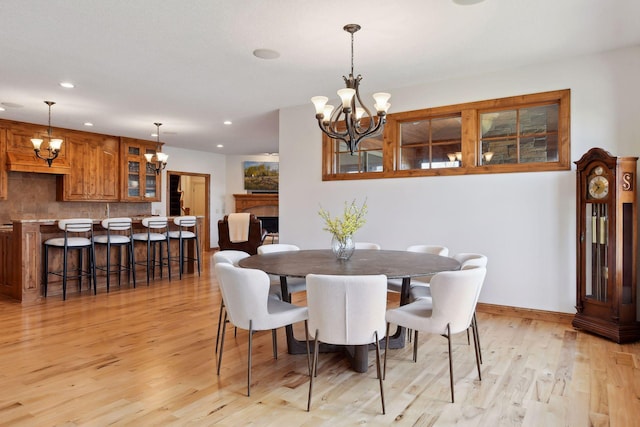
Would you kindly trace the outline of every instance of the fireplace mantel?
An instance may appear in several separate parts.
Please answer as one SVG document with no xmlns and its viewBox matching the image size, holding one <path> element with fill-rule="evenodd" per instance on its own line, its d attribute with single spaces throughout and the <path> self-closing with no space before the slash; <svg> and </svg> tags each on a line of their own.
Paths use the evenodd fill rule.
<svg viewBox="0 0 640 427">
<path fill-rule="evenodd" d="M 261 193 L 257 194 L 234 194 L 235 204 L 235 212 L 248 212 L 256 214 L 256 216 L 278 216 L 279 196 L 277 193 L 271 194 L 264 194 Z"/>
</svg>

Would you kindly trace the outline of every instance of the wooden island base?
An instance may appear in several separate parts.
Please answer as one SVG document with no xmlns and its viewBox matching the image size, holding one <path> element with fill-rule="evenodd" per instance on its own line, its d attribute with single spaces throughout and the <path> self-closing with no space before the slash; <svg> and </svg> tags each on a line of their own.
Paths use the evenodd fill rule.
<svg viewBox="0 0 640 427">
<path fill-rule="evenodd" d="M 43 298 L 43 242 L 50 238 L 64 237 L 55 220 L 14 220 L 12 228 L 6 227 L 0 231 L 0 295 L 19 301 L 23 304 L 30 304 L 38 302 Z M 62 278 L 53 275 L 49 275 L 47 298 L 59 298 L 62 293 Z M 178 279 L 179 264 L 177 260 L 179 253 L 178 240 L 171 240 L 172 278 Z M 62 271 L 62 251 L 50 251 L 49 268 L 53 271 Z M 106 248 L 102 245 L 96 245 L 96 264 L 106 265 Z M 97 293 L 106 292 L 105 272 L 97 270 Z M 144 265 L 136 265 L 137 285 L 146 284 L 146 269 Z M 136 244 L 135 257 L 137 262 L 146 260 L 146 245 Z M 134 232 L 146 232 L 146 228 L 141 225 L 141 218 L 133 218 Z M 78 292 L 77 280 L 68 280 L 67 293 Z M 195 241 L 189 241 L 186 249 L 188 257 L 195 257 Z M 77 265 L 77 251 L 73 251 L 69 263 L 69 271 Z M 94 235 L 106 233 L 96 219 L 94 227 Z M 118 249 L 114 249 L 111 255 L 112 267 L 117 261 Z M 88 293 L 88 281 L 85 277 L 82 284 L 82 292 Z M 194 262 L 187 262 L 186 271 L 190 273 L 194 271 Z M 198 232 L 202 233 L 203 217 L 198 217 Z M 203 238 L 200 234 L 200 254 L 204 255 Z M 111 286 L 117 286 L 117 277 L 113 274 Z M 123 285 L 127 283 L 126 276 L 123 272 L 122 281 Z M 158 270 L 155 277 L 159 277 Z M 123 252 L 123 261 L 126 256 Z M 165 268 L 165 278 L 167 273 Z"/>
</svg>

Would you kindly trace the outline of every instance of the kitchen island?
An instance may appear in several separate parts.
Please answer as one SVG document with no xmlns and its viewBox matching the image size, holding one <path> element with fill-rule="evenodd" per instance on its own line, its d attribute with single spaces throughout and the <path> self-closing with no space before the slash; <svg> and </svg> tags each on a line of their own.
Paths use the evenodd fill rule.
<svg viewBox="0 0 640 427">
<path fill-rule="evenodd" d="M 43 275 L 43 242 L 50 238 L 64 236 L 63 232 L 57 227 L 57 219 L 20 219 L 12 221 L 12 225 L 0 226 L 0 295 L 26 304 L 35 303 L 44 298 L 42 289 Z M 58 298 L 62 292 L 62 282 L 60 277 L 50 276 L 48 287 L 48 298 Z M 61 251 L 55 251 L 50 256 L 49 264 L 51 271 L 62 270 L 62 258 Z M 98 265 L 105 265 L 106 249 L 99 244 L 96 248 L 96 261 Z M 178 240 L 174 238 L 171 242 L 171 253 L 176 273 L 178 266 L 177 259 L 178 251 Z M 104 272 L 99 272 L 97 283 L 98 293 L 107 291 Z M 146 260 L 146 246 L 136 245 L 136 261 Z M 133 222 L 134 232 L 146 232 L 146 228 L 142 226 L 141 221 L 143 217 L 134 217 Z M 146 283 L 141 279 L 147 276 L 144 266 L 138 265 L 136 269 L 136 273 L 139 283 Z M 101 219 L 95 219 L 94 224 L 94 235 L 106 233 L 100 224 Z M 187 252 L 190 257 L 195 253 L 195 242 L 189 241 Z M 73 294 L 76 289 L 74 280 L 69 280 L 68 294 Z M 198 217 L 198 226 L 200 234 L 203 229 L 203 217 Z M 194 263 L 189 261 L 186 272 L 194 272 Z M 205 254 L 202 245 L 204 240 L 201 234 L 200 245 L 200 254 Z M 74 253 L 70 262 L 71 269 L 76 258 Z M 113 256 L 119 252 L 115 250 Z M 88 289 L 82 292 L 89 293 Z"/>
</svg>

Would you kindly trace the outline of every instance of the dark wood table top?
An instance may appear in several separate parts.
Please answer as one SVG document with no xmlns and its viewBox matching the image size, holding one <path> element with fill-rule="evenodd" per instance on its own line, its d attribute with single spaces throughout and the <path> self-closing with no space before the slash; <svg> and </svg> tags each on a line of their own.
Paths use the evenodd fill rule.
<svg viewBox="0 0 640 427">
<path fill-rule="evenodd" d="M 281 276 L 304 277 L 308 274 L 352 275 L 384 274 L 389 278 L 401 278 L 431 275 L 440 272 L 460 269 L 460 263 L 452 258 L 437 255 L 404 251 L 382 250 L 367 250 L 357 249 L 348 261 L 341 261 L 337 259 L 331 250 L 307 250 L 280 252 L 261 255 L 254 255 L 239 261 L 239 267 L 258 269 L 273 275 Z"/>
</svg>

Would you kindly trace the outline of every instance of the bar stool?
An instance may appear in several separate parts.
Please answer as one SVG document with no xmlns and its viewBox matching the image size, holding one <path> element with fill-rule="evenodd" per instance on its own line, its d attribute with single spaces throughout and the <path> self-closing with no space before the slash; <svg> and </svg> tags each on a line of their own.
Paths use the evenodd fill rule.
<svg viewBox="0 0 640 427">
<path fill-rule="evenodd" d="M 160 266 L 160 277 L 163 278 L 162 274 L 163 266 L 167 265 L 169 280 L 171 280 L 170 253 L 170 237 L 168 233 L 168 221 L 167 217 L 153 216 L 155 217 L 147 217 L 142 219 L 142 225 L 147 228 L 147 231 L 142 233 L 134 233 L 132 237 L 133 241 L 146 242 L 147 250 L 147 257 L 145 262 L 138 262 L 135 264 L 146 265 L 147 281 L 148 287 L 151 274 L 155 278 L 155 267 Z M 165 263 L 162 253 L 162 243 L 166 243 L 166 251 L 167 255 Z M 156 250 L 159 246 L 160 260 L 156 262 Z"/>
<path fill-rule="evenodd" d="M 102 227 L 107 230 L 107 234 L 98 235 L 93 238 L 94 245 L 106 245 L 106 266 L 96 266 L 95 268 L 106 272 L 106 288 L 108 294 L 110 287 L 110 278 L 111 274 L 118 273 L 118 288 L 121 284 L 121 273 L 126 270 L 128 282 L 133 277 L 133 286 L 136 287 L 135 268 L 135 259 L 132 235 L 132 222 L 131 218 L 122 218 L 112 218 L 104 219 L 101 223 Z M 111 270 L 111 247 L 114 246 L 118 248 L 118 256 L 117 269 Z M 127 246 L 127 262 L 126 266 L 122 265 L 122 247 Z M 127 234 L 122 234 L 125 230 Z"/>
<path fill-rule="evenodd" d="M 62 277 L 63 285 L 63 300 L 66 300 L 67 279 L 77 279 L 79 291 L 81 291 L 82 277 L 89 277 L 89 290 L 93 279 L 94 296 L 97 292 L 96 285 L 95 258 L 95 254 L 93 242 L 93 220 L 84 218 L 76 218 L 74 219 L 66 219 L 57 221 L 59 229 L 64 231 L 64 237 L 51 238 L 44 242 L 44 280 L 43 285 L 45 298 L 47 296 L 48 286 L 48 276 L 51 274 Z M 63 249 L 63 271 L 49 271 L 49 249 L 54 248 Z M 78 250 L 78 257 L 77 274 L 72 276 L 68 276 L 68 256 L 70 250 Z M 87 249 L 89 256 L 89 263 L 87 271 L 83 269 L 83 250 Z"/>
<path fill-rule="evenodd" d="M 174 218 L 174 224 L 178 226 L 179 230 L 172 231 L 168 232 L 171 239 L 179 239 L 179 255 L 178 260 L 180 265 L 179 268 L 179 277 L 182 278 L 184 262 L 187 261 L 193 261 L 198 263 L 198 276 L 200 276 L 200 249 L 198 233 L 197 221 L 195 216 L 180 216 Z M 195 240 L 196 254 L 196 258 L 185 255 L 184 244 L 185 242 L 190 240 Z"/>
</svg>

